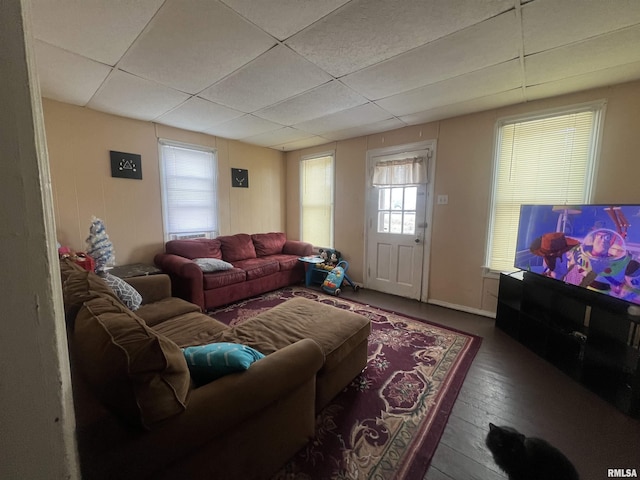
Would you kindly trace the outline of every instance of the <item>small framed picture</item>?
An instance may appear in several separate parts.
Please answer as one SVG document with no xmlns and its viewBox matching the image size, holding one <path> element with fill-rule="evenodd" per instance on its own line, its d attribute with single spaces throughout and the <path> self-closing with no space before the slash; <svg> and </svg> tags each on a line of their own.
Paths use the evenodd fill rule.
<svg viewBox="0 0 640 480">
<path fill-rule="evenodd" d="M 112 177 L 135 179 L 142 180 L 141 155 L 114 151 L 110 151 L 111 171 Z"/>
<path fill-rule="evenodd" d="M 248 170 L 245 169 L 231 168 L 232 182 L 232 187 L 249 188 Z"/>
</svg>

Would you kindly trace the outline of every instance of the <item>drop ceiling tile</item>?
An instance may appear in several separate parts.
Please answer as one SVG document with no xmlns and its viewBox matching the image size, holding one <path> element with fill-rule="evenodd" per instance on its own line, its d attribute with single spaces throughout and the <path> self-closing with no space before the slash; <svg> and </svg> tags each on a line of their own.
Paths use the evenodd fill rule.
<svg viewBox="0 0 640 480">
<path fill-rule="evenodd" d="M 466 73 L 511 60 L 519 56 L 518 29 L 514 10 L 503 14 L 449 35 L 375 65 L 346 76 L 340 80 L 369 99 L 375 100 L 437 82 Z"/>
<path fill-rule="evenodd" d="M 258 135 L 248 137 L 241 139 L 249 143 L 264 146 L 278 145 L 292 142 L 308 138 L 312 136 L 308 133 L 290 127 L 286 127 L 274 131 Z"/>
<path fill-rule="evenodd" d="M 480 2 L 476 0 L 435 0 L 431 1 L 419 0 L 354 0 L 339 10 L 339 14 L 331 14 L 287 40 L 286 44 L 334 76 L 343 76 L 444 36 L 500 14 L 513 8 L 513 0 L 489 0 Z"/>
<path fill-rule="evenodd" d="M 82 106 L 86 105 L 110 73 L 112 68 L 103 64 L 93 61 L 81 56 L 47 44 L 36 39 L 34 46 L 39 81 L 41 89 L 41 93 L 44 97 L 67 103 Z"/>
<path fill-rule="evenodd" d="M 397 116 L 409 115 L 424 110 L 429 110 L 449 104 L 486 96 L 516 88 L 521 86 L 521 68 L 518 60 L 514 60 L 430 85 L 411 91 L 382 99 L 376 102 L 379 106 Z"/>
<path fill-rule="evenodd" d="M 218 124 L 206 130 L 205 133 L 225 138 L 238 139 L 259 135 L 271 131 L 282 129 L 282 125 L 275 123 L 250 115 L 245 115 L 226 122 Z"/>
<path fill-rule="evenodd" d="M 365 124 L 386 120 L 392 117 L 390 113 L 371 103 L 370 103 L 338 112 L 322 117 L 293 125 L 295 128 L 312 133 L 318 134 L 356 127 Z"/>
<path fill-rule="evenodd" d="M 590 72 L 607 69 L 615 66 L 640 60 L 640 25 L 599 36 L 586 41 L 577 43 L 525 57 L 526 85 L 534 85 L 562 79 Z"/>
<path fill-rule="evenodd" d="M 207 0 L 167 0 L 158 14 L 129 50 L 119 65 L 123 70 L 194 95 L 265 52 L 276 43 L 273 38 L 253 25 L 219 2 Z"/>
<path fill-rule="evenodd" d="M 288 48 L 282 45 L 275 47 L 216 84 L 202 92 L 200 96 L 221 104 L 249 113 L 270 105 L 313 88 L 329 81 L 331 77 L 319 68 Z"/>
<path fill-rule="evenodd" d="M 93 109 L 127 117 L 144 120 L 151 120 L 174 108 L 188 99 L 188 95 L 176 91 L 164 86 L 135 76 L 122 71 L 116 70 L 109 77 L 87 106 Z"/>
<path fill-rule="evenodd" d="M 296 141 L 282 144 L 272 145 L 269 147 L 277 150 L 286 151 L 291 151 L 318 146 L 331 142 L 329 140 L 323 137 L 313 136 L 311 137 Z"/>
<path fill-rule="evenodd" d="M 241 116 L 243 113 L 194 96 L 178 107 L 162 115 L 156 119 L 159 123 L 194 131 L 204 131 L 212 126 Z"/>
<path fill-rule="evenodd" d="M 640 62 L 634 62 L 580 75 L 559 80 L 527 87 L 525 93 L 527 101 L 541 99 L 564 94 L 595 88 L 633 81 L 640 78 Z"/>
<path fill-rule="evenodd" d="M 443 106 L 413 114 L 399 117 L 409 125 L 415 125 L 454 117 L 483 111 L 520 103 L 524 102 L 524 96 L 521 88 L 511 90 L 469 100 L 464 102 L 448 104 Z"/>
<path fill-rule="evenodd" d="M 405 127 L 407 124 L 399 119 L 393 118 L 361 125 L 355 127 L 326 132 L 322 134 L 323 137 L 335 141 L 348 139 L 387 131 Z"/>
<path fill-rule="evenodd" d="M 337 81 L 332 81 L 314 89 L 264 109 L 254 112 L 255 115 L 284 125 L 291 125 L 340 111 L 348 108 L 367 103 L 366 99 Z"/>
<path fill-rule="evenodd" d="M 90 0 L 81 1 L 75 0 L 31 0 L 31 20 L 34 37 L 61 48 L 109 65 L 115 65 L 164 2 L 164 0 L 116 0 L 112 1 Z"/>
<path fill-rule="evenodd" d="M 271 0 L 267 2 L 251 0 L 221 0 L 237 12 L 280 40 L 283 40 L 306 27 L 349 1 L 350 0 L 313 0 L 309 1 L 291 0 Z"/>
<path fill-rule="evenodd" d="M 561 1 L 553 0 L 538 0 L 522 7 L 522 17 L 524 48 L 524 53 L 528 55 L 571 43 L 576 42 L 640 23 L 640 3 L 636 0 L 565 0 Z"/>
<path fill-rule="evenodd" d="M 514 0 L 310 0 L 222 0 L 84 0 L 32 0 L 31 16 L 36 40 L 34 46 L 42 93 L 49 98 L 149 121 L 159 116 L 181 127 L 241 140 L 255 136 L 267 146 L 285 148 L 310 142 L 348 138 L 400 127 L 398 122 L 421 123 L 512 103 L 552 96 L 640 79 L 640 0 L 521 0 L 522 32 L 510 21 L 515 17 Z M 242 112 L 255 110 L 256 114 L 239 116 L 211 126 L 211 116 L 230 111 L 213 109 L 205 100 Z M 381 119 L 374 113 L 360 119 L 352 112 L 367 111 L 371 102 L 401 118 Z M 523 50 L 526 54 L 523 66 L 516 62 L 497 63 Z M 199 94 L 197 100 L 164 85 Z M 331 73 L 344 75 L 337 81 L 320 68 L 329 66 Z M 123 66 L 140 69 L 137 75 L 125 74 Z M 288 138 L 265 139 L 271 131 Z M 284 46 L 262 28 L 284 40 Z M 203 85 L 210 98 L 196 89 Z"/>
</svg>

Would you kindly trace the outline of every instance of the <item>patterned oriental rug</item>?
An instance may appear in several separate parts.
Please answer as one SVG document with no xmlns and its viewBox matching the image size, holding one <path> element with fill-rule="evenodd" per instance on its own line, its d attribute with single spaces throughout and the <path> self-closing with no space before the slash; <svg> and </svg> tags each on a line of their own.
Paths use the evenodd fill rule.
<svg viewBox="0 0 640 480">
<path fill-rule="evenodd" d="M 289 287 L 210 312 L 210 316 L 230 325 L 236 325 L 290 298 L 300 296 L 364 315 L 372 321 L 372 332 L 369 338 L 369 353 L 367 368 L 328 405 L 320 412 L 316 420 L 316 436 L 309 444 L 295 455 L 273 479 L 405 479 L 422 479 L 427 471 L 467 372 L 481 344 L 481 338 L 445 327 L 302 287 Z"/>
</svg>

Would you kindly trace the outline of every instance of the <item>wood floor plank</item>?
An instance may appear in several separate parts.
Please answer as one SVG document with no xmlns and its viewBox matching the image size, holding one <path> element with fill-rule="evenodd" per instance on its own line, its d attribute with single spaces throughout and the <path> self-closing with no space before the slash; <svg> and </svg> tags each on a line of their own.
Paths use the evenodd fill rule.
<svg viewBox="0 0 640 480">
<path fill-rule="evenodd" d="M 456 480 L 495 480 L 507 478 L 504 474 L 492 470 L 451 448 L 445 444 L 440 443 L 431 463 L 430 469 L 436 469 L 440 472 Z M 430 475 L 429 470 L 424 478 L 429 479 Z"/>
<path fill-rule="evenodd" d="M 433 466 L 429 471 L 427 476 L 425 476 L 425 479 L 432 480 L 456 480 L 451 477 L 445 474 Z"/>
<path fill-rule="evenodd" d="M 489 469 L 499 473 L 499 469 L 495 464 L 488 449 L 485 444 L 485 440 L 488 429 L 488 424 L 480 427 L 471 423 L 460 417 L 451 415 L 446 430 L 441 439 L 441 443 L 446 445 L 452 449 L 459 452 L 464 452 L 465 456 Z"/>
</svg>

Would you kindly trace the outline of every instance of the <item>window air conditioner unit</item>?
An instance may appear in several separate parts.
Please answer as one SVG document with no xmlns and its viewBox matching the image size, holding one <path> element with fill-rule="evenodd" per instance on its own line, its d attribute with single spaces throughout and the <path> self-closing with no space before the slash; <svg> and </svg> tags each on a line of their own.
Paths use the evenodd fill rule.
<svg viewBox="0 0 640 480">
<path fill-rule="evenodd" d="M 196 233 L 176 234 L 172 234 L 169 236 L 170 240 L 180 240 L 189 239 L 208 238 L 212 238 L 212 232 L 200 232 Z"/>
</svg>

